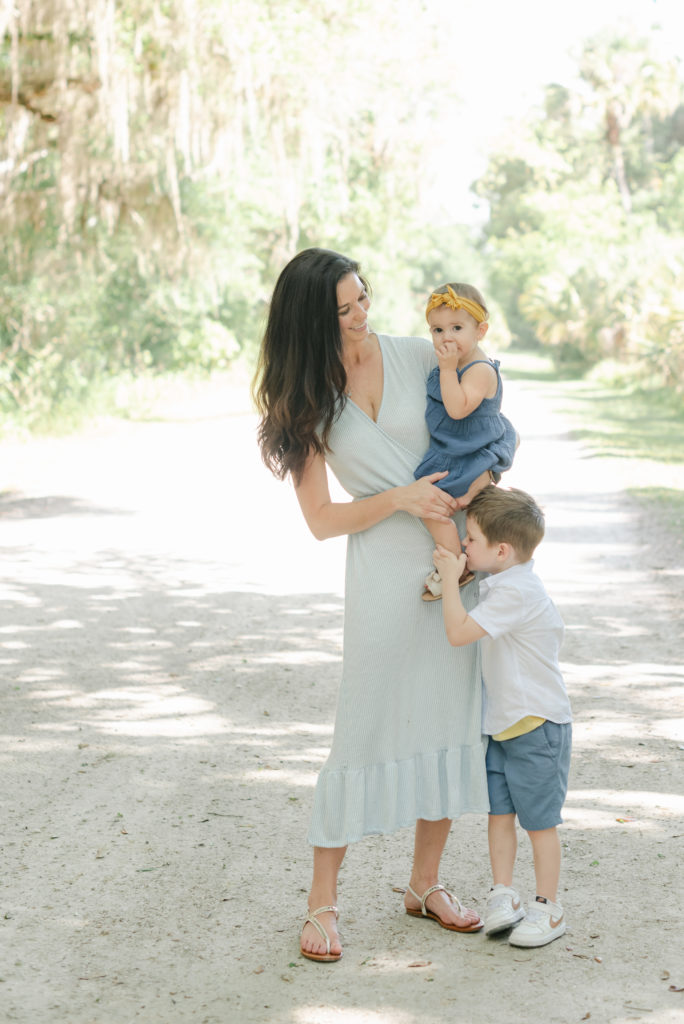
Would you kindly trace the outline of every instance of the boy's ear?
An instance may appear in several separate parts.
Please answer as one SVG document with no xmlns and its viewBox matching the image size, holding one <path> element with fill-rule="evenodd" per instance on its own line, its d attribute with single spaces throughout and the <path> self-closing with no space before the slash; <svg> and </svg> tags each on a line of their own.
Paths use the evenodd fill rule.
<svg viewBox="0 0 684 1024">
<path fill-rule="evenodd" d="M 504 562 L 506 561 L 513 550 L 512 546 L 507 542 L 501 542 L 498 544 L 496 556 L 499 561 Z"/>
</svg>

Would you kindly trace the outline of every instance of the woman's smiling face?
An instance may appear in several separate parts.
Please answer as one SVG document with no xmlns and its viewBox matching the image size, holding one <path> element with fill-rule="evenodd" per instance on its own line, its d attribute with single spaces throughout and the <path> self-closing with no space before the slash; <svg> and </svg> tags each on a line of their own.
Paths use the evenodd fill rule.
<svg viewBox="0 0 684 1024">
<path fill-rule="evenodd" d="M 367 318 L 367 312 L 370 306 L 370 299 L 363 284 L 358 276 L 354 273 L 350 273 L 341 279 L 337 286 L 337 297 L 340 332 L 343 344 L 357 343 L 365 338 L 369 333 Z"/>
</svg>

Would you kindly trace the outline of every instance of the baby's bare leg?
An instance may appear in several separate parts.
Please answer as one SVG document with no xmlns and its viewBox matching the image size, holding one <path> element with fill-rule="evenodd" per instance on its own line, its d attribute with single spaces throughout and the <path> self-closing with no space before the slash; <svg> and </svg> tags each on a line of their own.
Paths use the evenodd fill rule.
<svg viewBox="0 0 684 1024">
<path fill-rule="evenodd" d="M 454 522 L 445 523 L 428 520 L 422 520 L 423 524 L 430 533 L 434 541 L 456 555 L 462 554 L 462 546 L 458 530 Z"/>
<path fill-rule="evenodd" d="M 471 485 L 466 493 L 457 499 L 459 509 L 465 509 L 478 492 L 490 484 L 495 483 L 491 470 L 484 471 Z"/>
<path fill-rule="evenodd" d="M 428 520 L 421 520 L 430 533 L 435 543 L 442 546 L 457 556 L 462 553 L 462 545 L 457 527 L 453 522 L 444 523 Z M 441 599 L 441 578 L 435 569 L 425 578 L 423 600 L 429 601 Z M 458 584 L 463 587 L 474 578 L 473 573 L 465 568 Z"/>
</svg>

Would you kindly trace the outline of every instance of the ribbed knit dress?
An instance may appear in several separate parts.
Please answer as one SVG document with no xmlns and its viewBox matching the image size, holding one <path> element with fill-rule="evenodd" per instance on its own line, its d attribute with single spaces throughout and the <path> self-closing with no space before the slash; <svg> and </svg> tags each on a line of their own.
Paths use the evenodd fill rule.
<svg viewBox="0 0 684 1024">
<path fill-rule="evenodd" d="M 452 649 L 446 638 L 440 602 L 421 601 L 423 579 L 432 567 L 433 539 L 418 518 L 400 511 L 371 528 L 348 537 L 346 569 L 343 667 L 332 746 L 316 785 L 309 841 L 314 846 L 340 847 L 371 834 L 387 834 L 421 819 L 456 818 L 466 812 L 487 813 L 488 799 L 481 728 L 481 682 L 478 644 Z M 429 442 L 425 420 L 426 380 L 436 361 L 432 344 L 423 339 L 380 336 L 385 386 L 376 423 L 349 399 L 332 430 L 327 462 L 343 487 L 356 499 L 414 482 L 413 473 Z M 476 582 L 461 590 L 466 609 L 474 606 L 478 597 Z M 463 533 L 465 516 L 460 512 L 456 521 Z"/>
</svg>

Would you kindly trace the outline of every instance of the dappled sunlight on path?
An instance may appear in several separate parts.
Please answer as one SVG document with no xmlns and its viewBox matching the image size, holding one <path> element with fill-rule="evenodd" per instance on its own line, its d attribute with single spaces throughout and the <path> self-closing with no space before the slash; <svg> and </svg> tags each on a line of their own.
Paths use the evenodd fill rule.
<svg viewBox="0 0 684 1024">
<path fill-rule="evenodd" d="M 393 887 L 406 885 L 412 840 L 406 832 L 352 847 L 343 868 L 341 897 L 346 953 L 313 996 L 311 967 L 298 959 L 296 942 L 310 868 L 306 835 L 313 785 L 330 743 L 341 660 L 344 540 L 316 543 L 303 524 L 291 485 L 278 483 L 261 466 L 254 443 L 254 416 L 217 414 L 215 392 L 211 412 L 146 423 L 104 424 L 79 437 L 8 446 L 0 508 L 0 663 L 5 681 L 0 753 L 6 835 L 5 933 L 17 961 L 4 972 L 3 994 L 14 1021 L 80 1024 L 274 1022 L 285 1024 L 413 1024 L 453 1020 L 453 1007 L 474 1024 L 499 1024 L 501 995 L 524 982 L 535 984 L 541 1019 L 621 1022 L 641 998 L 659 1024 L 675 1019 L 662 970 L 676 971 L 673 956 L 684 915 L 676 882 L 683 835 L 684 658 L 679 624 L 681 567 L 656 564 L 625 492 L 627 467 L 589 457 L 538 385 L 507 384 L 506 409 L 523 439 L 508 483 L 534 492 L 547 512 L 547 535 L 535 561 L 567 624 L 562 660 L 576 716 L 574 761 L 566 814 L 564 883 L 571 926 L 567 943 L 533 956 L 476 935 L 456 938 L 406 917 Z M 456 825 L 445 860 L 445 882 L 480 910 L 489 884 L 484 820 L 471 816 Z M 636 946 L 624 946 L 624 887 L 651 910 Z M 564 1007 L 561 1016 L 545 982 L 550 960 Z M 532 874 L 522 839 L 521 883 L 529 893 Z M 265 927 L 277 910 L 275 932 Z"/>
</svg>

